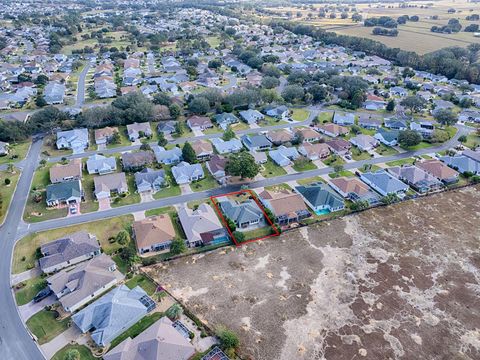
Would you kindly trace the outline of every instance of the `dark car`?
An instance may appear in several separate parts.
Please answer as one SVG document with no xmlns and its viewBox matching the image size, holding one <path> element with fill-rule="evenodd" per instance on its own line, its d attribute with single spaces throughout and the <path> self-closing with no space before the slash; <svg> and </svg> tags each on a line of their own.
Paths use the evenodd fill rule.
<svg viewBox="0 0 480 360">
<path fill-rule="evenodd" d="M 50 288 L 46 287 L 39 292 L 37 294 L 34 298 L 33 300 L 36 304 L 37 303 L 49 296 L 52 292 Z"/>
</svg>

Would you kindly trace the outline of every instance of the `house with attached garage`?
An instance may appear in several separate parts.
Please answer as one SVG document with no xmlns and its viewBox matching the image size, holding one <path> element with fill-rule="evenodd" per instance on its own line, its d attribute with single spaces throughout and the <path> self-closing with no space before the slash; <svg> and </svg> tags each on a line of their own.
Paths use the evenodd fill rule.
<svg viewBox="0 0 480 360">
<path fill-rule="evenodd" d="M 105 145 L 112 141 L 114 134 L 119 132 L 118 128 L 116 127 L 107 127 L 100 129 L 96 129 L 94 133 L 95 141 L 96 145 Z"/>
<path fill-rule="evenodd" d="M 243 202 L 237 202 L 227 198 L 218 198 L 218 204 L 226 218 L 234 222 L 238 230 L 247 230 L 252 227 L 265 224 L 265 217 L 263 212 L 254 200 L 247 200 Z"/>
<path fill-rule="evenodd" d="M 408 95 L 408 90 L 402 87 L 398 86 L 394 86 L 389 89 L 390 95 L 395 96 L 397 96 L 404 97 Z"/>
<path fill-rule="evenodd" d="M 469 149 L 467 149 L 463 151 L 462 154 L 463 155 L 475 161 L 480 163 L 480 149 L 477 149 L 476 151 Z"/>
<path fill-rule="evenodd" d="M 263 114 L 256 110 L 250 109 L 248 110 L 242 111 L 241 110 L 239 114 L 242 119 L 248 124 L 254 124 L 264 119 L 265 118 Z"/>
<path fill-rule="evenodd" d="M 424 138 L 430 138 L 432 135 L 435 129 L 434 122 L 428 121 L 423 121 L 413 122 L 413 120 L 410 124 L 410 129 L 419 132 L 422 136 Z"/>
<path fill-rule="evenodd" d="M 355 124 L 355 114 L 351 113 L 347 113 L 335 112 L 332 120 L 334 124 L 342 125 L 346 126 Z"/>
<path fill-rule="evenodd" d="M 144 151 L 140 151 L 132 152 L 128 152 L 122 153 L 121 158 L 123 169 L 126 171 L 137 171 L 141 170 L 145 167 L 152 165 L 155 161 L 154 155 L 152 151 Z"/>
<path fill-rule="evenodd" d="M 151 147 L 154 153 L 156 159 L 158 163 L 168 165 L 176 164 L 180 162 L 182 159 L 182 151 L 179 147 L 175 147 L 169 150 L 165 150 L 163 147 L 156 145 L 151 146 Z"/>
<path fill-rule="evenodd" d="M 58 149 L 72 149 L 74 154 L 83 153 L 85 149 L 87 149 L 89 145 L 89 138 L 88 129 L 84 128 L 70 130 L 57 132 L 57 138 L 56 145 Z"/>
<path fill-rule="evenodd" d="M 393 130 L 379 129 L 377 133 L 374 136 L 375 140 L 376 139 L 382 143 L 387 146 L 395 146 L 399 143 L 398 142 L 399 131 L 395 130 Z"/>
<path fill-rule="evenodd" d="M 254 151 L 265 151 L 271 149 L 272 145 L 272 144 L 265 135 L 257 134 L 259 135 L 252 135 L 249 134 L 242 136 L 241 139 L 243 143 L 249 150 Z"/>
<path fill-rule="evenodd" d="M 365 135 L 361 134 L 350 139 L 350 142 L 361 150 L 364 151 L 368 151 L 372 150 L 377 146 L 379 145 L 379 141 L 373 137 L 369 135 Z"/>
<path fill-rule="evenodd" d="M 67 164 L 56 164 L 51 167 L 49 171 L 50 182 L 54 184 L 64 182 L 75 180 L 82 180 L 82 163 L 81 159 L 73 159 Z"/>
<path fill-rule="evenodd" d="M 150 168 L 146 168 L 134 174 L 136 186 L 139 193 L 154 193 L 158 191 L 163 187 L 167 185 L 165 170 L 154 170 Z"/>
<path fill-rule="evenodd" d="M 343 126 L 331 123 L 325 123 L 327 124 L 320 125 L 315 127 L 315 129 L 324 134 L 331 137 L 335 137 L 348 134 L 349 133 L 349 129 Z"/>
<path fill-rule="evenodd" d="M 279 106 L 267 107 L 264 111 L 264 113 L 268 116 L 278 119 L 284 120 L 288 120 L 289 118 L 290 113 L 288 107 L 284 105 Z"/>
<path fill-rule="evenodd" d="M 145 137 L 149 138 L 152 137 L 153 133 L 149 122 L 145 122 L 143 123 L 138 123 L 128 124 L 127 127 L 127 132 L 129 140 L 133 142 L 141 138 Z"/>
<path fill-rule="evenodd" d="M 368 94 L 366 99 L 363 104 L 363 107 L 367 110 L 376 111 L 384 109 L 386 105 L 386 101 L 381 97 L 372 94 Z"/>
<path fill-rule="evenodd" d="M 188 246 L 193 247 L 205 245 L 212 245 L 229 241 L 230 240 L 226 230 L 220 221 L 214 209 L 209 205 L 205 203 L 201 203 L 197 209 L 193 210 L 185 206 L 180 207 L 178 211 L 178 217 L 186 236 Z"/>
<path fill-rule="evenodd" d="M 459 114 L 458 120 L 462 122 L 471 122 L 480 123 L 480 111 L 476 110 L 466 109 L 464 110 L 462 110 Z"/>
<path fill-rule="evenodd" d="M 171 243 L 176 238 L 176 233 L 171 219 L 168 214 L 162 214 L 150 217 L 140 220 L 134 222 L 132 228 L 133 235 L 139 253 L 143 254 L 151 252 L 164 253 L 169 251 Z"/>
<path fill-rule="evenodd" d="M 280 225 L 286 225 L 300 221 L 311 216 L 301 196 L 288 190 L 280 190 L 276 191 L 270 190 L 265 190 L 259 194 L 259 198 L 263 205 L 271 211 L 275 216 L 275 221 Z"/>
<path fill-rule="evenodd" d="M 322 137 L 318 132 L 311 129 L 312 128 L 300 127 L 302 128 L 297 128 L 295 132 L 295 136 L 299 137 L 300 140 L 301 138 L 303 143 L 312 143 L 320 141 Z"/>
<path fill-rule="evenodd" d="M 394 194 L 401 197 L 405 195 L 409 188 L 409 186 L 396 178 L 384 170 L 380 170 L 376 172 L 372 172 L 362 173 L 360 176 L 361 180 L 383 196 L 386 196 L 390 194 Z"/>
<path fill-rule="evenodd" d="M 45 87 L 44 91 L 44 95 L 43 95 L 46 103 L 50 105 L 57 104 L 61 104 L 65 101 L 64 100 L 66 89 L 65 85 L 60 83 L 54 82 L 49 82 Z"/>
<path fill-rule="evenodd" d="M 52 207 L 56 207 L 74 205 L 80 204 L 84 198 L 84 194 L 81 181 L 79 180 L 71 180 L 63 182 L 51 184 L 46 187 L 46 202 L 47 206 Z"/>
<path fill-rule="evenodd" d="M 370 115 L 369 116 L 361 115 L 360 114 L 358 122 L 358 125 L 366 129 L 377 129 L 381 128 L 384 119 L 380 118 L 374 117 Z"/>
<path fill-rule="evenodd" d="M 273 144 L 277 146 L 285 143 L 290 142 L 294 139 L 294 135 L 292 132 L 285 129 L 280 129 L 282 130 L 270 131 L 266 134 L 266 136 Z"/>
<path fill-rule="evenodd" d="M 4 156 L 8 155 L 9 151 L 9 143 L 1 141 L 0 142 L 0 156 Z"/>
<path fill-rule="evenodd" d="M 106 157 L 102 155 L 98 154 L 94 154 L 88 158 L 86 164 L 87 170 L 89 174 L 97 174 L 102 175 L 110 173 L 116 171 L 117 166 L 116 157 Z"/>
<path fill-rule="evenodd" d="M 84 231 L 80 231 L 75 233 L 66 235 L 63 237 L 47 243 L 40 246 L 40 252 L 42 256 L 39 260 L 40 269 L 41 269 L 43 273 L 52 273 L 92 258 L 101 254 L 100 246 L 95 236 Z"/>
<path fill-rule="evenodd" d="M 94 298 L 107 291 L 123 280 L 124 276 L 117 270 L 115 262 L 106 254 L 100 254 L 85 262 L 79 264 L 69 271 L 63 270 L 47 278 L 47 285 L 59 301 L 65 311 L 72 313 L 74 312 L 89 302 Z"/>
<path fill-rule="evenodd" d="M 128 193 L 128 182 L 127 184 L 125 173 L 121 172 L 122 173 L 114 173 L 101 176 L 94 177 L 94 193 L 97 200 L 105 199 L 109 199 L 111 196 L 111 194 L 119 194 L 117 195 Z"/>
<path fill-rule="evenodd" d="M 333 139 L 326 142 L 325 142 L 329 147 L 332 152 L 336 154 L 341 156 L 349 154 L 352 144 L 349 142 L 341 138 L 337 138 L 339 139 Z"/>
<path fill-rule="evenodd" d="M 90 332 L 91 338 L 95 344 L 101 347 L 107 346 L 113 340 L 137 322 L 146 315 L 155 309 L 155 303 L 139 285 L 130 290 L 126 285 L 122 285 L 112 290 L 77 313 L 72 316 L 72 321 L 80 330 L 83 334 Z"/>
<path fill-rule="evenodd" d="M 186 122 L 188 126 L 192 131 L 197 130 L 202 131 L 200 130 L 205 130 L 213 127 L 213 125 L 209 117 L 195 115 L 190 117 L 189 117 Z"/>
<path fill-rule="evenodd" d="M 330 154 L 330 150 L 329 146 L 325 143 L 317 143 L 313 144 L 309 143 L 304 143 L 298 147 L 298 152 L 305 157 L 313 161 L 327 158 Z"/>
<path fill-rule="evenodd" d="M 226 179 L 225 167 L 228 159 L 220 155 L 214 155 L 212 156 L 210 160 L 206 162 L 206 166 L 208 170 L 212 175 L 215 179 L 221 183 L 225 183 Z"/>
<path fill-rule="evenodd" d="M 339 177 L 334 179 L 331 179 L 329 185 L 343 197 L 350 200 L 354 202 L 361 201 L 367 201 L 371 205 L 377 205 L 380 201 L 380 196 L 369 188 L 366 184 L 355 177 Z"/>
<path fill-rule="evenodd" d="M 304 186 L 299 186 L 295 187 L 295 191 L 300 194 L 307 205 L 318 215 L 324 214 L 337 211 L 344 209 L 345 205 L 343 200 L 329 188 L 326 184 L 320 183 L 314 183 Z"/>
<path fill-rule="evenodd" d="M 267 154 L 265 152 L 249 151 L 249 152 L 253 157 L 255 161 L 255 163 L 260 164 L 265 164 L 268 160 Z"/>
<path fill-rule="evenodd" d="M 191 145 L 196 155 L 197 161 L 205 161 L 209 159 L 213 154 L 213 150 L 212 143 L 206 140 L 197 140 L 193 142 L 192 141 Z"/>
<path fill-rule="evenodd" d="M 278 165 L 284 167 L 290 165 L 294 160 L 298 159 L 300 155 L 295 147 L 290 147 L 288 148 L 282 145 L 281 146 L 274 150 L 269 151 L 269 155 L 272 160 Z"/>
<path fill-rule="evenodd" d="M 480 162 L 476 161 L 471 158 L 464 155 L 457 156 L 446 156 L 440 157 L 440 160 L 453 169 L 463 174 L 469 174 L 480 175 Z"/>
<path fill-rule="evenodd" d="M 168 135 L 172 134 L 176 132 L 176 127 L 178 122 L 174 121 L 162 121 L 158 123 L 157 128 L 157 132 L 159 133 L 163 133 L 164 135 Z"/>
<path fill-rule="evenodd" d="M 435 159 L 430 159 L 432 160 L 427 160 L 415 163 L 415 167 L 416 166 L 421 169 L 430 174 L 441 181 L 446 184 L 451 184 L 456 183 L 459 179 L 459 173 L 453 169 L 449 167 L 442 162 Z"/>
<path fill-rule="evenodd" d="M 214 119 L 218 126 L 224 130 L 226 130 L 229 125 L 237 123 L 240 121 L 234 114 L 230 113 L 221 113 L 223 114 L 219 114 L 215 115 Z"/>
<path fill-rule="evenodd" d="M 188 184 L 195 181 L 201 180 L 204 176 L 204 172 L 202 166 L 199 164 L 190 164 L 186 162 L 181 162 L 177 165 L 172 167 L 171 171 L 173 176 L 175 180 L 178 185 Z"/>
<path fill-rule="evenodd" d="M 440 190 L 443 186 L 442 182 L 435 177 L 424 171 L 424 170 L 413 165 L 405 165 L 403 166 L 396 166 L 388 169 L 387 171 L 394 176 L 412 187 L 412 188 L 420 193 L 425 193 Z"/>
<path fill-rule="evenodd" d="M 407 125 L 406 121 L 395 119 L 385 119 L 384 122 L 385 127 L 390 129 L 397 130 L 405 130 L 407 129 Z"/>
<path fill-rule="evenodd" d="M 242 150 L 243 146 L 241 141 L 237 139 L 233 139 L 226 141 L 220 138 L 215 138 L 211 139 L 211 141 L 216 150 L 219 154 L 223 154 L 236 153 Z"/>
</svg>

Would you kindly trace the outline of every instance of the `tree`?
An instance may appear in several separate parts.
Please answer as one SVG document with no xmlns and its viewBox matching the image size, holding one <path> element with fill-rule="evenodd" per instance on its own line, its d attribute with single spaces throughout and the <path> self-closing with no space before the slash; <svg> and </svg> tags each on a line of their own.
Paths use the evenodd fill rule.
<svg viewBox="0 0 480 360">
<path fill-rule="evenodd" d="M 432 134 L 431 139 L 430 141 L 433 143 L 443 143 L 449 140 L 450 137 L 448 132 L 444 130 L 439 129 L 435 129 Z"/>
<path fill-rule="evenodd" d="M 405 130 L 399 132 L 398 139 L 399 144 L 403 147 L 409 147 L 417 145 L 422 141 L 422 136 L 417 131 L 411 130 Z"/>
<path fill-rule="evenodd" d="M 170 98 L 167 94 L 160 92 L 153 97 L 153 103 L 157 105 L 171 106 L 172 102 Z"/>
<path fill-rule="evenodd" d="M 236 154 L 232 154 L 228 159 L 225 168 L 225 172 L 230 175 L 236 176 L 240 176 L 242 180 L 246 178 L 253 178 L 259 173 L 260 169 L 259 165 L 255 161 L 254 157 L 249 153 L 245 151 Z"/>
<path fill-rule="evenodd" d="M 168 141 L 165 137 L 164 133 L 163 132 L 159 132 L 158 137 L 158 145 L 163 147 L 167 145 L 168 143 Z"/>
<path fill-rule="evenodd" d="M 184 132 L 183 126 L 182 123 L 178 122 L 175 125 L 175 133 L 179 136 L 181 136 Z"/>
<path fill-rule="evenodd" d="M 328 93 L 327 89 L 325 87 L 318 84 L 314 84 L 308 89 L 308 93 L 312 95 L 312 101 L 316 103 L 322 101 L 327 97 Z"/>
<path fill-rule="evenodd" d="M 178 320 L 183 313 L 183 308 L 177 303 L 176 303 L 166 310 L 165 315 L 170 319 L 173 321 Z"/>
<path fill-rule="evenodd" d="M 135 262 L 137 258 L 135 249 L 129 246 L 125 246 L 120 249 L 119 257 L 123 260 L 130 266 Z"/>
<path fill-rule="evenodd" d="M 117 235 L 115 239 L 116 242 L 121 245 L 126 245 L 130 240 L 130 236 L 128 232 L 124 230 L 121 230 Z"/>
<path fill-rule="evenodd" d="M 426 100 L 425 100 L 421 97 L 417 95 L 410 95 L 412 96 L 408 96 L 402 100 L 400 104 L 405 107 L 408 108 L 411 112 L 411 114 L 418 112 L 424 108 L 426 104 Z"/>
<path fill-rule="evenodd" d="M 302 100 L 304 96 L 304 88 L 298 85 L 287 85 L 282 92 L 282 96 L 285 100 L 286 101 L 291 103 Z"/>
<path fill-rule="evenodd" d="M 232 139 L 236 136 L 234 131 L 232 129 L 230 125 L 226 127 L 226 129 L 222 137 L 222 138 L 224 141 L 228 141 Z"/>
<path fill-rule="evenodd" d="M 11 180 L 9 178 L 5 178 L 4 183 L 4 184 L 8 186 L 9 185 L 11 184 Z"/>
<path fill-rule="evenodd" d="M 46 75 L 42 74 L 39 74 L 41 75 L 38 75 L 34 82 L 37 85 L 46 85 L 48 83 L 49 79 Z"/>
<path fill-rule="evenodd" d="M 384 196 L 380 199 L 383 204 L 387 205 L 392 204 L 399 201 L 399 197 L 394 193 L 387 194 L 389 195 Z"/>
<path fill-rule="evenodd" d="M 174 255 L 178 255 L 186 251 L 187 249 L 186 245 L 184 240 L 178 238 L 173 240 L 170 246 L 170 254 Z"/>
<path fill-rule="evenodd" d="M 341 173 L 344 169 L 343 165 L 339 164 L 335 164 L 333 167 L 334 172 L 337 174 Z"/>
<path fill-rule="evenodd" d="M 237 243 L 241 243 L 245 241 L 245 234 L 242 232 L 238 231 L 234 231 L 233 233 L 233 237 L 234 237 Z"/>
<path fill-rule="evenodd" d="M 216 334 L 220 341 L 220 345 L 224 350 L 237 348 L 239 344 L 239 340 L 236 334 L 233 332 L 224 328 L 222 328 L 218 330 Z"/>
<path fill-rule="evenodd" d="M 433 115 L 435 119 L 436 120 L 441 124 L 446 126 L 450 126 L 456 123 L 457 121 L 457 117 L 455 114 L 451 109 L 439 109 L 435 111 Z"/>
<path fill-rule="evenodd" d="M 173 119 L 178 119 L 181 113 L 181 109 L 179 105 L 174 103 L 175 104 L 171 104 L 169 107 L 170 114 Z"/>
<path fill-rule="evenodd" d="M 280 85 L 280 80 L 279 82 L 278 78 L 270 76 L 265 76 L 262 80 L 261 84 L 263 88 L 270 89 L 276 88 L 276 87 Z"/>
<path fill-rule="evenodd" d="M 190 102 L 188 106 L 190 111 L 193 113 L 198 114 L 206 114 L 210 109 L 210 104 L 208 100 L 206 98 L 202 97 L 196 97 Z"/>
<path fill-rule="evenodd" d="M 209 67 L 207 68 L 217 69 L 221 67 L 222 65 L 222 60 L 217 58 L 209 61 L 207 66 Z"/>
<path fill-rule="evenodd" d="M 109 143 L 114 144 L 120 144 L 121 142 L 121 137 L 119 132 L 118 131 L 114 131 L 110 139 L 109 138 Z"/>
<path fill-rule="evenodd" d="M 370 206 L 368 201 L 364 200 L 359 200 L 352 203 L 351 202 L 350 209 L 353 211 L 358 211 L 366 209 Z"/>
<path fill-rule="evenodd" d="M 387 104 L 386 109 L 387 111 L 392 112 L 394 111 L 395 107 L 395 102 L 392 98 Z"/>
<path fill-rule="evenodd" d="M 191 164 L 195 163 L 197 159 L 196 156 L 195 152 L 193 148 L 189 142 L 185 142 L 185 143 L 182 149 L 182 154 L 183 160 Z"/>
<path fill-rule="evenodd" d="M 80 360 L 81 358 L 80 352 L 76 349 L 71 349 L 67 351 L 65 355 L 64 360 Z"/>
<path fill-rule="evenodd" d="M 460 137 L 459 135 L 458 141 L 462 143 L 465 143 L 467 140 L 467 136 L 465 135 L 461 135 Z"/>
</svg>

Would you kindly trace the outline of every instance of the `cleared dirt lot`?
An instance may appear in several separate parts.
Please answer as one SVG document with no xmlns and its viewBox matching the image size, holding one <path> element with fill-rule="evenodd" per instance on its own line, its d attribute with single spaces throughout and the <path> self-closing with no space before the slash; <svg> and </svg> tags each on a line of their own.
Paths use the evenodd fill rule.
<svg viewBox="0 0 480 360">
<path fill-rule="evenodd" d="M 224 325 L 240 334 L 242 348 L 241 353 L 245 358 L 262 360 L 323 359 L 480 359 L 480 187 L 471 187 L 457 192 L 451 192 L 371 211 L 284 234 L 278 238 L 233 249 L 223 249 L 208 254 L 151 267 L 146 270 L 210 326 Z"/>
</svg>

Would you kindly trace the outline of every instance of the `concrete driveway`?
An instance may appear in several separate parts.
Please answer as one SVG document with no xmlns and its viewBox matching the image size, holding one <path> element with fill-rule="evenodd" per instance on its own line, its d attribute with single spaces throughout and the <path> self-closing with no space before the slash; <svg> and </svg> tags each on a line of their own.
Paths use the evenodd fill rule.
<svg viewBox="0 0 480 360">
<path fill-rule="evenodd" d="M 182 195 L 194 193 L 193 192 L 191 188 L 190 184 L 183 184 L 185 185 L 180 185 Z"/>
<path fill-rule="evenodd" d="M 73 325 L 72 326 L 49 342 L 40 346 L 41 350 L 45 355 L 47 359 L 51 359 L 58 351 L 67 345 L 75 341 L 79 343 L 85 343 L 85 341 L 77 341 L 77 339 L 81 338 L 83 334 L 80 331 L 77 326 Z"/>
<path fill-rule="evenodd" d="M 106 199 L 101 199 L 97 202 L 99 202 L 99 211 L 111 209 L 111 205 L 110 200 L 109 198 L 104 198 Z"/>
<path fill-rule="evenodd" d="M 197 129 L 195 129 L 194 131 L 193 129 L 193 134 L 196 136 L 202 136 L 204 135 L 202 131 Z"/>
<path fill-rule="evenodd" d="M 292 165 L 287 165 L 289 166 L 285 166 L 284 168 L 288 175 L 289 174 L 293 174 L 297 173 L 297 171 L 293 169 Z"/>
<path fill-rule="evenodd" d="M 328 167 L 319 159 L 317 160 L 312 161 L 315 166 L 320 169 L 323 168 Z"/>
<path fill-rule="evenodd" d="M 141 194 L 140 192 L 141 201 L 142 203 L 152 201 L 154 200 L 152 195 L 149 191 L 149 193 L 146 193 L 142 192 Z"/>
<path fill-rule="evenodd" d="M 53 294 L 37 303 L 36 303 L 32 301 L 29 303 L 18 307 L 21 316 L 24 321 L 27 321 L 29 318 L 45 308 L 47 306 L 51 305 L 57 301 L 55 296 Z"/>
<path fill-rule="evenodd" d="M 12 274 L 11 277 L 11 285 L 15 285 L 19 283 L 41 275 L 42 271 L 41 270 L 37 265 L 36 267 L 30 270 L 28 270 L 19 274 Z"/>
</svg>

